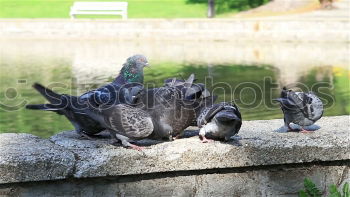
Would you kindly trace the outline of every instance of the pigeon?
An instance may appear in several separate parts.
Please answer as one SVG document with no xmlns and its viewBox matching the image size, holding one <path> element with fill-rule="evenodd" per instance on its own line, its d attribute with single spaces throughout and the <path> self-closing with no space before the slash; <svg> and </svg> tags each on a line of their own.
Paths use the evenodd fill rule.
<svg viewBox="0 0 350 197">
<path fill-rule="evenodd" d="M 141 83 L 143 83 L 144 79 L 144 74 L 143 69 L 145 66 L 149 66 L 148 60 L 145 56 L 137 54 L 139 55 L 130 56 L 127 60 L 123 65 L 119 75 L 113 82 L 113 83 L 120 84 L 124 84 L 132 82 Z"/>
<path fill-rule="evenodd" d="M 111 144 L 115 144 L 120 141 L 124 147 L 129 147 L 139 151 L 144 148 L 130 143 L 129 140 L 137 140 L 146 138 L 152 134 L 154 129 L 152 118 L 149 113 L 144 110 L 125 104 L 118 104 L 116 105 L 111 105 L 101 106 L 96 110 L 85 110 L 85 114 L 94 120 L 99 122 L 104 129 L 110 133 L 111 139 Z"/>
<path fill-rule="evenodd" d="M 140 151 L 143 148 L 129 142 L 136 140 L 147 138 L 157 140 L 172 140 L 173 135 L 177 135 L 190 125 L 196 113 L 196 108 L 208 102 L 212 102 L 212 100 L 207 98 L 202 98 L 199 92 L 203 92 L 205 90 L 200 86 L 193 83 L 194 77 L 193 73 L 182 85 L 172 86 L 165 86 L 157 88 L 145 89 L 136 99 L 136 104 L 132 106 L 123 104 L 113 105 L 102 105 L 97 109 L 88 109 L 84 111 L 87 116 L 94 120 L 98 121 L 106 130 L 110 132 L 112 138 L 121 141 L 123 146 L 132 148 Z"/>
<path fill-rule="evenodd" d="M 199 96 L 195 94 L 191 94 L 191 92 L 197 92 L 197 94 L 200 94 L 201 98 L 206 98 L 206 103 L 200 107 L 196 108 L 196 115 L 193 120 L 190 126 L 197 126 L 197 117 L 200 112 L 202 108 L 209 106 L 210 106 L 214 103 L 217 98 L 217 96 L 214 96 L 210 97 L 210 95 L 211 95 L 209 90 L 205 88 L 205 85 L 201 83 L 193 83 L 194 85 L 194 87 L 189 90 L 188 90 L 187 94 L 192 96 L 193 97 L 197 97 Z M 164 80 L 164 86 L 167 87 L 180 87 L 185 84 L 185 80 L 181 79 L 171 78 Z M 181 135 L 177 135 L 179 136 L 176 136 L 176 139 L 181 137 Z M 198 91 L 200 90 L 205 90 L 203 91 Z M 196 81 L 196 79 L 192 80 L 195 81 Z M 189 99 L 191 98 L 186 97 Z"/>
<path fill-rule="evenodd" d="M 168 138 L 172 140 L 173 137 L 178 138 L 182 136 L 184 131 L 188 126 L 192 126 L 198 112 L 203 106 L 211 105 L 216 100 L 217 96 L 210 96 L 209 91 L 205 88 L 204 84 L 197 83 L 193 83 L 195 79 L 193 74 L 186 80 L 179 80 L 175 78 L 171 81 L 176 82 L 171 85 L 165 83 L 164 87 L 147 90 L 146 96 L 142 97 L 143 99 L 142 104 L 147 105 L 144 109 L 148 111 L 152 116 L 155 123 L 155 131 L 151 137 L 154 138 Z"/>
<path fill-rule="evenodd" d="M 222 102 L 205 108 L 203 109 L 197 119 L 197 126 L 200 128 L 199 133 L 202 143 L 211 142 L 212 140 L 207 139 L 207 137 L 215 139 L 223 140 L 227 141 L 231 139 L 232 136 L 236 135 L 239 131 L 241 127 L 242 123 L 242 119 L 241 114 L 238 107 L 234 103 Z"/>
<path fill-rule="evenodd" d="M 304 129 L 305 126 L 309 126 L 313 124 L 322 117 L 323 113 L 323 104 L 321 100 L 312 92 L 305 93 L 303 92 L 295 92 L 291 90 L 287 90 L 284 86 L 281 93 L 281 98 L 273 99 L 279 102 L 282 110 L 284 114 L 284 124 L 288 127 L 288 131 L 294 131 L 290 126 L 290 122 L 301 126 L 301 132 L 306 133 L 313 132 Z"/>
<path fill-rule="evenodd" d="M 128 58 L 125 64 L 124 63 L 119 75 L 113 82 L 95 90 L 90 91 L 79 96 L 74 96 L 63 94 L 59 94 L 37 83 L 32 86 L 35 89 L 47 99 L 51 103 L 47 104 L 41 104 L 27 105 L 26 109 L 40 110 L 53 111 L 61 115 L 65 115 L 68 120 L 72 123 L 75 128 L 75 130 L 83 136 L 89 138 L 89 136 L 96 134 L 105 129 L 100 123 L 85 115 L 85 109 L 97 108 L 101 105 L 114 105 L 122 103 L 127 104 L 132 104 L 138 95 L 143 89 L 143 68 L 149 64 L 145 56 L 141 55 L 135 55 Z"/>
<path fill-rule="evenodd" d="M 127 102 L 132 102 L 131 97 L 121 97 L 121 95 L 127 95 L 125 94 L 134 95 L 136 94 L 143 89 L 144 73 L 143 71 L 144 67 L 149 66 L 149 64 L 145 56 L 141 55 L 135 55 L 128 58 L 127 61 L 123 65 L 121 70 L 119 74 L 112 83 L 106 85 L 99 88 L 95 90 L 90 91 L 80 96 L 79 99 L 82 102 L 87 101 L 91 104 L 95 106 L 103 104 L 109 104 L 109 105 L 113 104 L 113 101 L 119 101 L 119 99 L 130 99 L 128 100 L 121 100 L 122 103 Z M 120 90 L 125 92 L 120 93 Z"/>
</svg>

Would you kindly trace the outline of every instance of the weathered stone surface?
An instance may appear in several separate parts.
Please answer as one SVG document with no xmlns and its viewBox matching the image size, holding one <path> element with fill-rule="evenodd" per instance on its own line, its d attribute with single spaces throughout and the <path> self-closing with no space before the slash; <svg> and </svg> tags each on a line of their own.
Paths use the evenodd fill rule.
<svg viewBox="0 0 350 197">
<path fill-rule="evenodd" d="M 196 170 L 220 168 L 227 168 L 281 164 L 299 163 L 319 161 L 350 160 L 350 147 L 349 132 L 350 125 L 349 120 L 349 116 L 339 116 L 335 117 L 324 117 L 316 123 L 321 128 L 311 134 L 305 134 L 293 132 L 285 133 L 274 131 L 283 125 L 283 120 L 272 120 L 244 121 L 239 135 L 243 138 L 240 142 L 241 146 L 233 143 L 213 142 L 215 143 L 204 144 L 199 141 L 198 137 L 192 137 L 158 144 L 150 146 L 142 152 L 113 146 L 108 144 L 108 138 L 103 138 L 92 141 L 77 139 L 78 135 L 73 132 L 63 132 L 52 137 L 50 140 L 56 144 L 64 147 L 75 153 L 77 157 L 74 176 L 78 178 L 85 177 L 113 176 L 135 174 L 176 171 Z"/>
<path fill-rule="evenodd" d="M 188 137 L 183 139 L 151 145 L 145 151 L 141 152 L 114 146 L 108 144 L 108 137 L 103 135 L 95 140 L 80 140 L 75 132 L 63 132 L 54 136 L 49 140 L 39 138 L 29 134 L 0 134 L 0 196 L 27 196 L 31 197 L 46 196 L 151 196 L 240 196 L 244 197 L 255 196 L 291 197 L 296 196 L 298 191 L 303 188 L 303 178 L 310 177 L 322 191 L 326 194 L 331 183 L 340 187 L 346 182 L 350 181 L 349 165 L 350 161 L 349 148 L 349 116 L 339 116 L 337 117 L 325 117 L 316 123 L 321 128 L 312 134 L 292 133 L 283 133 L 274 131 L 283 124 L 283 120 L 244 121 L 240 135 L 242 139 L 239 144 L 218 142 L 206 144 L 201 144 L 197 136 L 193 136 L 193 132 L 188 132 Z M 151 142 L 143 140 L 140 144 L 148 144 Z"/>
<path fill-rule="evenodd" d="M 208 19 L 128 19 L 127 21 L 119 20 L 108 20 L 80 19 L 76 20 L 64 19 L 4 19 L 0 20 L 0 37 L 7 39 L 12 38 L 48 38 L 52 39 L 63 38 L 93 39 L 100 38 L 111 38 L 127 40 L 198 40 L 205 41 L 209 40 L 224 41 L 250 41 L 259 42 L 263 41 L 316 42 L 349 42 L 348 29 L 350 28 L 349 17 L 343 17 L 334 19 L 320 17 L 305 19 L 289 17 L 273 18 L 234 18 L 224 19 L 220 18 L 207 20 Z"/>
<path fill-rule="evenodd" d="M 72 179 L 53 182 L 51 181 L 14 184 L 0 186 L 0 195 L 11 196 L 19 196 L 38 197 L 43 196 L 47 197 L 56 196 L 108 197 L 112 196 L 145 197 L 169 196 L 180 197 L 204 197 L 208 196 L 219 197 L 224 196 L 257 197 L 261 196 L 272 197 L 296 197 L 299 190 L 303 189 L 303 179 L 307 177 L 313 180 L 319 189 L 326 194 L 330 185 L 335 184 L 339 186 L 349 180 L 349 167 L 341 166 L 310 166 L 306 167 L 293 167 L 247 171 L 206 174 L 205 173 L 189 174 L 182 173 L 182 174 L 171 173 L 158 176 L 150 175 L 87 179 Z"/>
<path fill-rule="evenodd" d="M 60 146 L 53 144 L 49 140 L 40 138 L 29 134 L 23 134 L 5 133 L 0 135 L 0 184 L 4 183 L 32 181 L 50 180 L 63 179 L 72 174 L 75 159 L 73 153 L 72 153 Z"/>
</svg>

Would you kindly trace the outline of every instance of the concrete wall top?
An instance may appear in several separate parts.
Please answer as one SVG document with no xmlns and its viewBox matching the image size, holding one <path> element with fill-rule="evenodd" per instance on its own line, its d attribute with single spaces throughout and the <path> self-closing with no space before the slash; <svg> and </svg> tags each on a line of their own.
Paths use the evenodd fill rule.
<svg viewBox="0 0 350 197">
<path fill-rule="evenodd" d="M 107 38 L 126 40 L 142 40 L 146 39 L 157 40 L 205 40 L 228 41 L 278 41 L 299 42 L 303 41 L 312 42 L 349 42 L 349 32 L 350 26 L 349 19 L 345 18 L 330 19 L 320 18 L 304 19 L 291 17 L 279 18 L 254 18 L 206 19 L 141 19 L 119 20 L 105 20 L 83 19 L 76 20 L 60 19 L 0 19 L 0 38 L 58 38 L 90 39 Z"/>
<path fill-rule="evenodd" d="M 283 125 L 283 120 L 270 120 L 244 121 L 239 135 L 243 138 L 239 143 L 231 143 L 217 142 L 204 144 L 195 136 L 169 142 L 165 142 L 149 146 L 142 152 L 115 146 L 109 145 L 107 137 L 102 136 L 95 140 L 86 140 L 78 139 L 78 135 L 72 131 L 62 132 L 48 139 L 41 139 L 29 134 L 16 134 L 10 133 L 0 134 L 0 183 L 8 183 L 47 180 L 54 180 L 72 177 L 78 178 L 89 177 L 100 177 L 154 173 L 203 170 L 207 169 L 248 168 L 254 166 L 263 166 L 285 164 L 299 164 L 313 162 L 350 160 L 350 141 L 349 137 L 350 116 L 337 116 L 335 117 L 324 117 L 316 123 L 315 128 L 319 126 L 318 130 L 310 134 L 305 134 L 294 132 L 285 133 L 274 131 Z M 145 139 L 142 143 L 146 144 L 151 143 Z M 192 131 L 189 135 L 196 133 Z"/>
</svg>

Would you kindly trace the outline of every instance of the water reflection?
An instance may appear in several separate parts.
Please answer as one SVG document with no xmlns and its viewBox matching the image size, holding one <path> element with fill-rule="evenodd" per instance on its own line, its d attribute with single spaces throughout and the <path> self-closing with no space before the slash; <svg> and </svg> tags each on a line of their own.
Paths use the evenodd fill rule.
<svg viewBox="0 0 350 197">
<path fill-rule="evenodd" d="M 191 65 L 186 65 L 172 66 L 172 71 L 168 74 L 165 66 L 160 65 L 159 68 L 155 67 L 156 71 L 148 71 L 146 77 L 146 81 L 161 84 L 159 81 L 168 76 L 187 76 L 191 73 L 195 73 L 199 82 L 205 83 L 207 87 L 213 91 L 213 93 L 219 96 L 219 101 L 230 101 L 234 100 L 241 109 L 243 115 L 245 120 L 258 119 L 264 119 L 283 118 L 279 106 L 271 100 L 279 96 L 281 88 L 285 85 L 296 90 L 311 91 L 315 92 L 321 99 L 325 105 L 325 116 L 349 114 L 350 103 L 348 99 L 350 94 L 349 85 L 349 70 L 341 68 L 328 66 L 320 67 L 315 67 L 310 70 L 304 75 L 300 75 L 297 83 L 285 84 L 281 84 L 279 79 L 280 77 L 278 69 L 274 67 L 265 65 L 264 66 L 248 65 L 215 65 L 211 66 Z"/>
<path fill-rule="evenodd" d="M 31 83 L 38 82 L 45 84 L 59 82 L 67 86 L 56 90 L 61 93 L 68 93 L 77 95 L 89 89 L 98 87 L 114 78 L 126 58 L 132 54 L 143 53 L 149 57 L 152 67 L 145 70 L 145 82 L 160 86 L 165 78 L 174 77 L 185 77 L 194 72 L 198 81 L 204 83 L 218 95 L 220 101 L 235 101 L 241 109 L 244 120 L 282 118 L 282 114 L 278 106 L 270 100 L 277 97 L 282 86 L 296 87 L 305 90 L 311 90 L 317 93 L 326 105 L 325 116 L 349 114 L 350 110 L 350 101 L 348 58 L 345 54 L 347 47 L 341 44 L 327 46 L 310 44 L 298 45 L 293 44 L 269 45 L 259 46 L 255 44 L 247 45 L 236 43 L 156 43 L 148 44 L 93 41 L 88 42 L 78 41 L 63 42 L 39 41 L 34 45 L 34 41 L 25 41 L 12 44 L 7 41 L 0 41 L 3 46 L 0 50 L 0 132 L 27 132 L 44 137 L 48 137 L 60 131 L 73 128 L 66 119 L 51 112 L 29 111 L 22 108 L 24 102 L 33 103 L 43 103 L 45 99 L 31 88 Z M 319 55 L 324 53 L 328 58 Z"/>
</svg>

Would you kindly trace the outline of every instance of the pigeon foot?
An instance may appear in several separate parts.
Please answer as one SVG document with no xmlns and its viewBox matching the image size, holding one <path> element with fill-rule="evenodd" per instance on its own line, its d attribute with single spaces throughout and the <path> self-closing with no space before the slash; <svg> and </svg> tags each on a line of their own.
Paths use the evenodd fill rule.
<svg viewBox="0 0 350 197">
<path fill-rule="evenodd" d="M 119 144 L 119 140 L 115 139 L 110 139 L 109 144 L 113 145 L 114 146 L 120 145 Z"/>
<path fill-rule="evenodd" d="M 301 130 L 297 129 L 293 129 L 291 126 L 290 128 L 290 125 L 287 126 L 288 128 L 287 132 L 298 132 Z"/>
<path fill-rule="evenodd" d="M 312 131 L 303 129 L 299 132 L 304 133 L 314 133 L 314 131 Z"/>
<path fill-rule="evenodd" d="M 145 147 L 138 146 L 133 144 L 128 145 L 130 146 L 130 148 L 138 151 L 142 151 Z"/>
<path fill-rule="evenodd" d="M 173 137 L 173 140 L 180 139 L 183 137 L 180 135 L 175 135 L 177 136 Z"/>
<path fill-rule="evenodd" d="M 85 133 L 81 132 L 80 136 L 79 137 L 80 139 L 85 140 L 94 140 L 94 138 Z"/>
<path fill-rule="evenodd" d="M 214 141 L 215 140 L 209 139 L 208 139 L 204 136 L 200 136 L 201 142 L 204 143 L 210 143 Z"/>
</svg>

